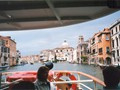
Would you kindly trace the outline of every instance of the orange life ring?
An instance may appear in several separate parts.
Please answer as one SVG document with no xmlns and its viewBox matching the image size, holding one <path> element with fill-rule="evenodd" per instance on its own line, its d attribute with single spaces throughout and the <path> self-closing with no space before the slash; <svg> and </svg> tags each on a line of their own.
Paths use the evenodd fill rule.
<svg viewBox="0 0 120 90">
<path fill-rule="evenodd" d="M 54 81 L 53 74 L 54 76 L 54 71 L 52 71 L 50 70 L 48 75 L 48 79 L 50 82 Z"/>
<path fill-rule="evenodd" d="M 56 74 L 56 79 L 58 79 L 63 76 L 65 76 L 69 77 L 70 80 L 78 80 L 76 78 L 72 73 L 68 72 L 67 73 L 65 72 L 60 72 Z M 77 90 L 77 84 L 75 84 L 73 83 L 70 88 L 72 88 L 72 90 Z"/>
</svg>

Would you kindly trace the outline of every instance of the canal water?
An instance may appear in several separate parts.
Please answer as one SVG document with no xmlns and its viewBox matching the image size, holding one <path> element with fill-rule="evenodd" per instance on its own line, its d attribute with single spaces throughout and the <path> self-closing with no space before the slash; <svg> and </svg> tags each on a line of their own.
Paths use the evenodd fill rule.
<svg viewBox="0 0 120 90">
<path fill-rule="evenodd" d="M 101 80 L 103 80 L 102 73 L 101 69 L 99 67 L 92 65 L 88 65 L 74 64 L 64 62 L 60 62 L 58 63 L 54 63 L 54 66 L 52 70 L 65 70 L 78 71 L 86 73 L 96 77 L 100 79 Z M 33 70 L 37 71 L 39 67 L 43 65 L 44 64 L 38 63 L 34 63 L 33 65 L 29 64 L 28 64 L 21 66 L 17 66 L 11 67 L 7 70 L 2 72 L 6 72 L 21 71 L 28 71 Z M 94 87 L 93 84 L 92 82 L 92 84 L 88 83 L 85 84 L 89 86 L 92 88 Z M 100 90 L 102 87 L 98 85 L 97 86 Z M 85 77 L 81 77 L 81 79 L 83 78 Z M 86 90 L 88 89 L 83 89 Z"/>
</svg>

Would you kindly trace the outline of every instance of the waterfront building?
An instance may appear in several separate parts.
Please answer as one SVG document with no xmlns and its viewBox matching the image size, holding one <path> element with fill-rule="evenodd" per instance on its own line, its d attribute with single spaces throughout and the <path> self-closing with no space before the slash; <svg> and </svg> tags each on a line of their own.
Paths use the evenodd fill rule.
<svg viewBox="0 0 120 90">
<path fill-rule="evenodd" d="M 91 57 L 92 59 L 91 55 L 92 57 L 91 52 L 91 45 L 90 40 L 89 38 L 87 42 L 88 42 L 87 52 L 88 62 L 89 66 L 91 63 Z"/>
<path fill-rule="evenodd" d="M 83 36 L 79 36 L 78 40 L 77 53 L 77 57 L 78 63 L 84 62 L 88 62 L 88 58 L 87 60 L 88 56 L 88 42 L 86 41 L 84 41 L 84 37 Z"/>
<path fill-rule="evenodd" d="M 97 44 L 98 50 L 97 54 L 98 52 L 98 60 L 97 64 L 104 64 L 108 65 L 112 64 L 111 59 L 111 43 L 110 30 L 107 28 L 106 27 L 103 31 L 99 32 L 97 36 L 98 40 Z"/>
<path fill-rule="evenodd" d="M 27 56 L 28 58 L 28 60 L 26 60 L 30 63 L 40 62 L 39 61 L 39 55 L 31 55 Z"/>
<path fill-rule="evenodd" d="M 0 36 L 0 40 L 4 40 L 5 44 L 5 47 L 9 48 L 9 53 L 10 51 L 9 58 L 9 65 L 11 66 L 16 65 L 16 42 L 13 40 L 12 40 L 10 36 Z"/>
<path fill-rule="evenodd" d="M 109 65 L 107 64 L 112 64 L 111 59 L 111 43 L 110 30 L 107 28 L 104 29 L 104 30 L 94 34 L 94 35 L 90 40 L 90 46 L 91 44 L 90 48 L 90 52 L 91 54 L 90 59 L 90 63 L 93 64 L 97 64 L 102 65 L 100 64 L 104 65 L 102 64 L 107 65 L 105 64 Z"/>
<path fill-rule="evenodd" d="M 91 56 L 89 57 L 92 57 L 88 59 L 90 59 L 90 64 L 97 64 L 98 60 L 98 44 L 97 46 L 98 41 L 98 37 L 97 37 L 99 33 L 95 33 L 94 35 L 90 40 L 90 50 Z"/>
<path fill-rule="evenodd" d="M 39 62 L 39 55 L 32 55 L 34 62 Z"/>
<path fill-rule="evenodd" d="M 57 60 L 62 61 L 75 62 L 76 62 L 76 59 L 73 60 L 73 54 L 74 48 L 69 46 L 69 45 L 66 40 L 61 44 L 61 46 L 54 49 L 54 50 L 56 57 Z"/>
<path fill-rule="evenodd" d="M 50 58 L 49 57 L 50 53 L 48 52 L 52 51 L 48 49 L 46 50 L 42 50 L 40 53 L 39 58 L 40 56 L 40 61 L 46 62 L 47 60 L 48 62 Z"/>
<path fill-rule="evenodd" d="M 115 66 L 116 65 L 120 64 L 120 19 L 117 20 L 117 21 L 112 24 L 111 25 L 109 28 L 111 31 L 111 38 L 112 52 L 112 62 Z"/>
<path fill-rule="evenodd" d="M 20 58 L 20 62 L 22 62 L 27 63 L 25 62 L 29 63 L 32 63 L 39 62 L 40 58 L 39 59 L 39 55 L 30 55 L 28 56 L 23 56 Z"/>
<path fill-rule="evenodd" d="M 75 63 L 80 63 L 80 59 L 78 58 L 78 54 L 77 49 L 74 49 L 73 52 L 73 56 L 72 54 L 73 60 L 70 62 Z"/>
<path fill-rule="evenodd" d="M 49 61 L 53 62 L 54 60 L 55 62 L 55 54 L 54 50 L 49 50 Z"/>
<path fill-rule="evenodd" d="M 16 56 L 16 64 L 20 64 L 22 62 L 20 60 L 21 56 L 21 52 L 18 50 L 17 49 Z"/>
<path fill-rule="evenodd" d="M 9 67 L 9 57 L 10 53 L 9 48 L 5 46 L 5 41 L 1 39 L 0 42 L 0 66 L 4 66 L 8 65 Z"/>
<path fill-rule="evenodd" d="M 42 50 L 40 53 L 39 58 L 40 56 L 40 61 L 46 62 L 47 61 L 52 61 L 50 62 L 55 61 L 55 54 L 54 50 L 47 49 L 49 50 Z"/>
<path fill-rule="evenodd" d="M 64 61 L 73 62 L 77 62 L 77 57 L 75 58 L 73 54 L 76 54 L 76 52 L 75 52 L 73 47 L 70 47 L 66 40 L 60 45 L 60 47 L 55 48 L 51 50 L 47 49 L 49 50 L 42 50 L 40 53 L 40 61 L 46 62 L 47 61 L 57 61 L 55 60 L 60 61 Z"/>
<path fill-rule="evenodd" d="M 29 63 L 30 57 L 28 56 L 21 56 L 20 61 L 21 62 L 25 62 Z"/>
</svg>

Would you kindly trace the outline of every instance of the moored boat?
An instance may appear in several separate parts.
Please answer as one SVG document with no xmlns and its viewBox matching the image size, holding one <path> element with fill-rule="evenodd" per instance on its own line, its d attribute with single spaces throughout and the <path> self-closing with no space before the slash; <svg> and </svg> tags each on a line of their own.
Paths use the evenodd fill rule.
<svg viewBox="0 0 120 90">
<path fill-rule="evenodd" d="M 109 64 L 98 64 L 98 65 L 102 70 L 109 66 L 113 66 L 118 68 L 119 69 L 120 69 L 120 65 L 118 64 L 110 65 L 112 64 L 107 65 Z"/>
<path fill-rule="evenodd" d="M 48 79 L 51 83 L 55 84 L 57 88 L 62 90 L 66 90 L 66 88 L 71 88 L 73 90 L 81 90 L 79 89 L 85 90 L 81 88 L 83 88 L 83 87 L 88 89 L 89 90 L 96 90 L 97 88 L 97 84 L 103 86 L 105 86 L 104 82 L 97 78 L 88 74 L 81 72 L 77 71 L 73 71 L 57 70 L 51 70 L 49 73 Z M 33 82 L 37 79 L 36 78 L 37 71 L 20 71 L 16 72 L 8 72 L 2 73 L 3 77 L 5 74 L 6 78 L 4 82 L 0 82 L 2 83 L 1 88 L 2 89 L 4 90 L 4 88 L 9 88 L 10 85 L 22 80 L 26 81 L 30 81 Z M 94 89 L 84 84 L 87 82 L 88 83 L 92 83 L 94 85 Z M 87 78 L 88 79 L 81 80 L 80 77 L 83 76 Z M 65 77 L 69 78 L 69 80 L 66 80 Z M 70 87 L 67 86 L 69 85 Z"/>
<path fill-rule="evenodd" d="M 0 71 L 5 70 L 9 68 L 9 65 L 4 65 L 6 66 L 0 66 Z"/>
</svg>

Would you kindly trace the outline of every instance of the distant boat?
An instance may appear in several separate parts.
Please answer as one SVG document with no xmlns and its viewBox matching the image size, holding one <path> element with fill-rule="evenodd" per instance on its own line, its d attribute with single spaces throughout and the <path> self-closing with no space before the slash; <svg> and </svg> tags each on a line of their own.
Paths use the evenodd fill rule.
<svg viewBox="0 0 120 90">
<path fill-rule="evenodd" d="M 98 64 L 99 66 L 102 70 L 109 66 L 113 66 L 118 68 L 119 69 L 120 69 L 120 65 L 118 64 L 113 64 L 115 65 L 109 64 L 110 65 L 104 64 L 99 64 L 101 63 Z"/>
<path fill-rule="evenodd" d="M 110 65 L 104 64 L 99 63 L 98 65 L 102 70 L 109 66 Z"/>
<path fill-rule="evenodd" d="M 31 62 L 29 63 L 32 65 L 35 63 Z"/>
<path fill-rule="evenodd" d="M 5 70 L 9 68 L 9 65 L 4 65 L 6 66 L 0 66 L 0 71 Z"/>
<path fill-rule="evenodd" d="M 33 65 L 34 63 L 34 61 L 32 60 L 28 62 L 30 63 L 29 64 Z"/>
</svg>

